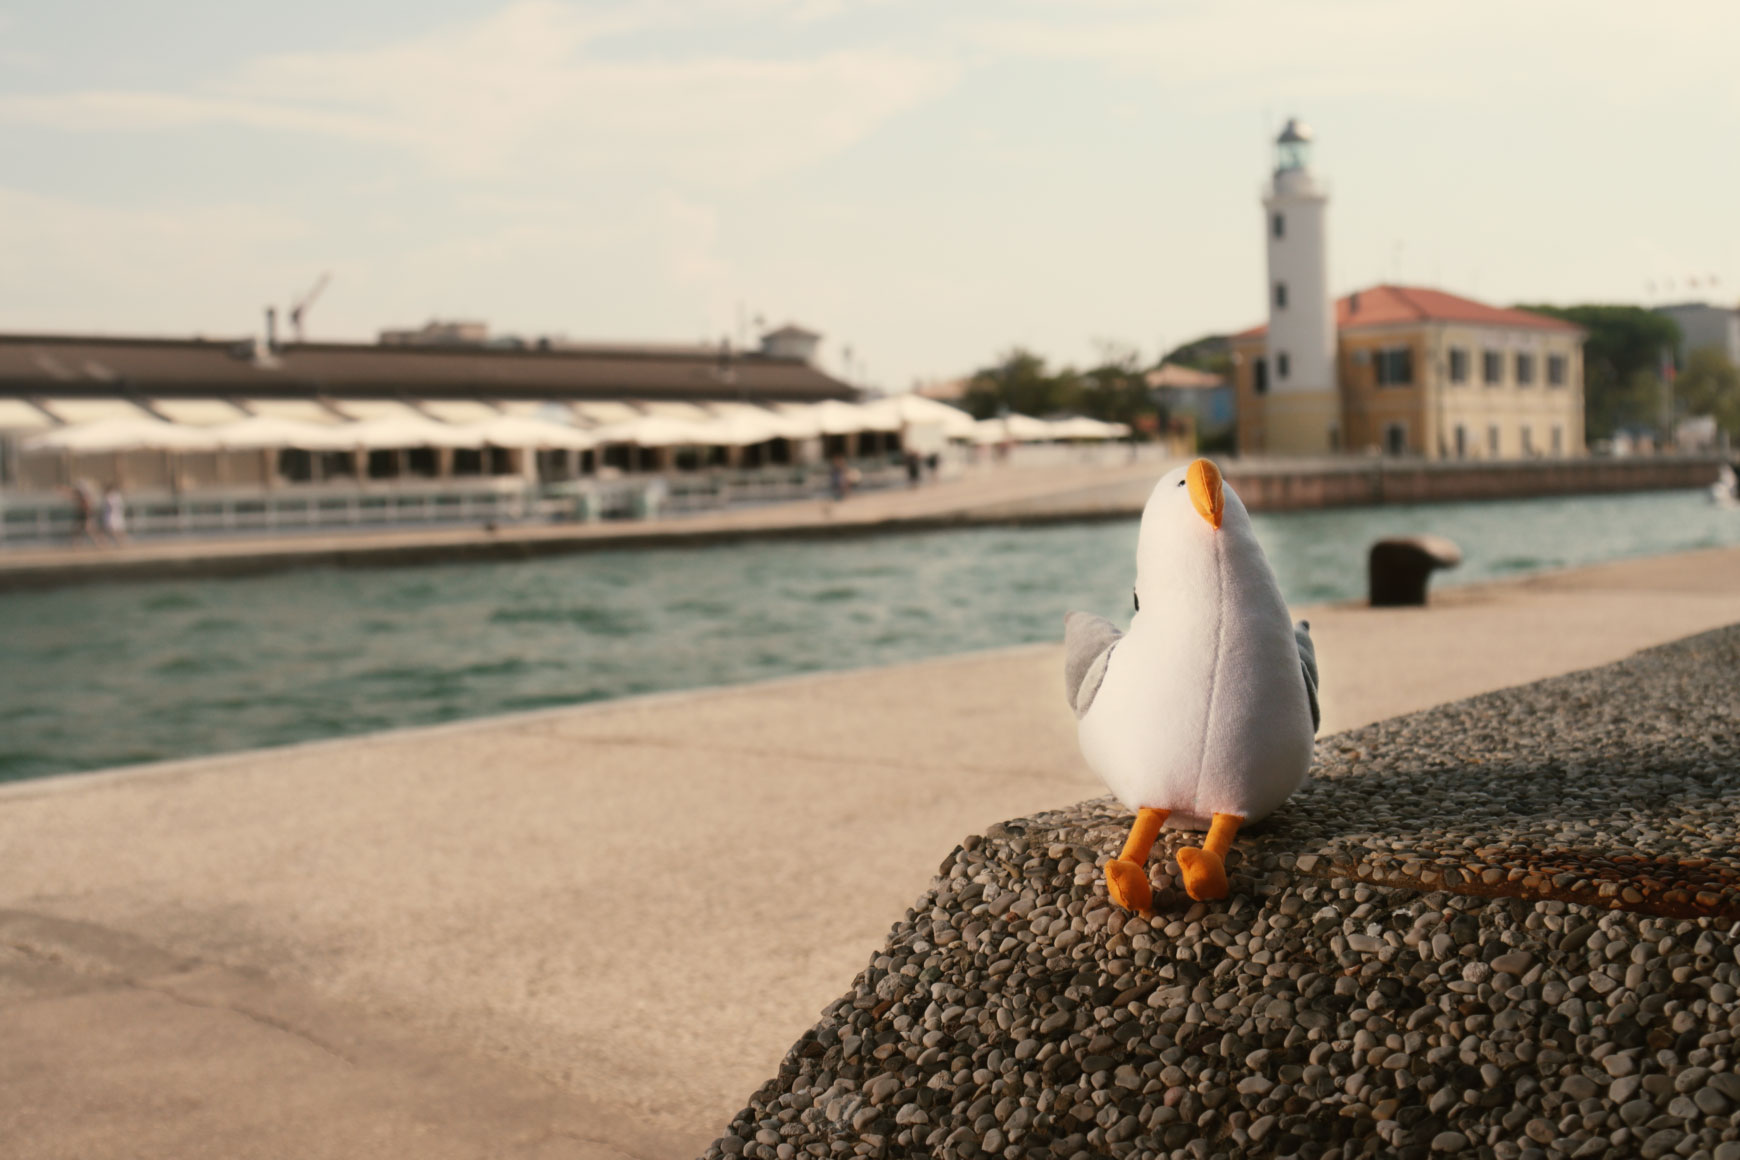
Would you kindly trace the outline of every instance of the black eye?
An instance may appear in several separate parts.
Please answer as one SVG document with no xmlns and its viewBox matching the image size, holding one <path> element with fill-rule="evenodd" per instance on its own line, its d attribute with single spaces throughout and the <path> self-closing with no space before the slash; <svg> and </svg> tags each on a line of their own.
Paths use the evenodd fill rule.
<svg viewBox="0 0 1740 1160">
<path fill-rule="evenodd" d="M 1182 487 L 1186 486 L 1187 480 L 1182 479 L 1178 482 L 1177 486 Z"/>
<path fill-rule="evenodd" d="M 1133 599 L 1135 611 L 1140 611 L 1139 595 L 1133 589 Z"/>
</svg>

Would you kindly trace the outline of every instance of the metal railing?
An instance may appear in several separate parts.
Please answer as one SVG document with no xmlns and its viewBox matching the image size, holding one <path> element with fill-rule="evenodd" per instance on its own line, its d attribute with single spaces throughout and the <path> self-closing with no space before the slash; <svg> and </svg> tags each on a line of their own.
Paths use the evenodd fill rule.
<svg viewBox="0 0 1740 1160">
<path fill-rule="evenodd" d="M 825 464 L 741 470 L 717 470 L 534 483 L 517 477 L 458 484 L 451 480 L 402 482 L 393 485 L 305 484 L 266 489 L 126 495 L 125 535 L 138 538 L 215 537 L 237 534 L 300 534 L 325 530 L 536 522 L 589 522 L 601 520 L 644 520 L 714 511 L 729 507 L 794 501 L 828 494 L 830 475 Z M 68 495 L 0 491 L 0 545 L 43 545 L 83 538 L 74 504 Z M 855 462 L 855 488 L 873 490 L 905 483 L 903 467 L 879 461 Z"/>
</svg>

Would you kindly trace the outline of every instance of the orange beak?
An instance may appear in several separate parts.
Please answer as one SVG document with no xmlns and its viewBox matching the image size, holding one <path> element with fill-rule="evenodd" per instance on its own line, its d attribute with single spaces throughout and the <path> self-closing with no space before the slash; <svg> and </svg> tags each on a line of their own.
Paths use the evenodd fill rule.
<svg viewBox="0 0 1740 1160">
<path fill-rule="evenodd" d="M 1199 459 L 1191 463 L 1187 471 L 1188 491 L 1194 507 L 1211 526 L 1218 531 L 1222 523 L 1224 508 L 1223 480 L 1216 466 L 1208 459 Z"/>
</svg>

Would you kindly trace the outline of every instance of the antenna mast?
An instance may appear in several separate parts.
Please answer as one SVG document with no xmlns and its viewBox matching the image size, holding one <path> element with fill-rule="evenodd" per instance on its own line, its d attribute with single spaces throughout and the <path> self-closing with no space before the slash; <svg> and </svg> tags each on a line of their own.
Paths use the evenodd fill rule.
<svg viewBox="0 0 1740 1160">
<path fill-rule="evenodd" d="M 304 318 L 306 313 L 319 297 L 331 281 L 331 272 L 323 272 L 311 289 L 306 292 L 302 297 L 293 303 L 288 313 L 289 320 L 296 343 L 301 344 L 304 340 Z"/>
</svg>

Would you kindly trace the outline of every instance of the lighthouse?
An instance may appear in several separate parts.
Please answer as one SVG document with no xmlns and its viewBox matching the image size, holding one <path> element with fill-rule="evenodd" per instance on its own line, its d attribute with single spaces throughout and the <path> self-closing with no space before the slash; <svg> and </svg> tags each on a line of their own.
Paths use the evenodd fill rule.
<svg viewBox="0 0 1740 1160">
<path fill-rule="evenodd" d="M 1280 454 L 1325 454 L 1341 449 L 1341 421 L 1336 358 L 1336 318 L 1328 282 L 1326 222 L 1327 194 L 1310 167 L 1312 132 L 1308 124 L 1290 118 L 1275 141 L 1275 167 L 1264 198 L 1268 285 L 1268 321 L 1266 349 L 1257 376 L 1265 414 L 1266 450 Z"/>
</svg>

